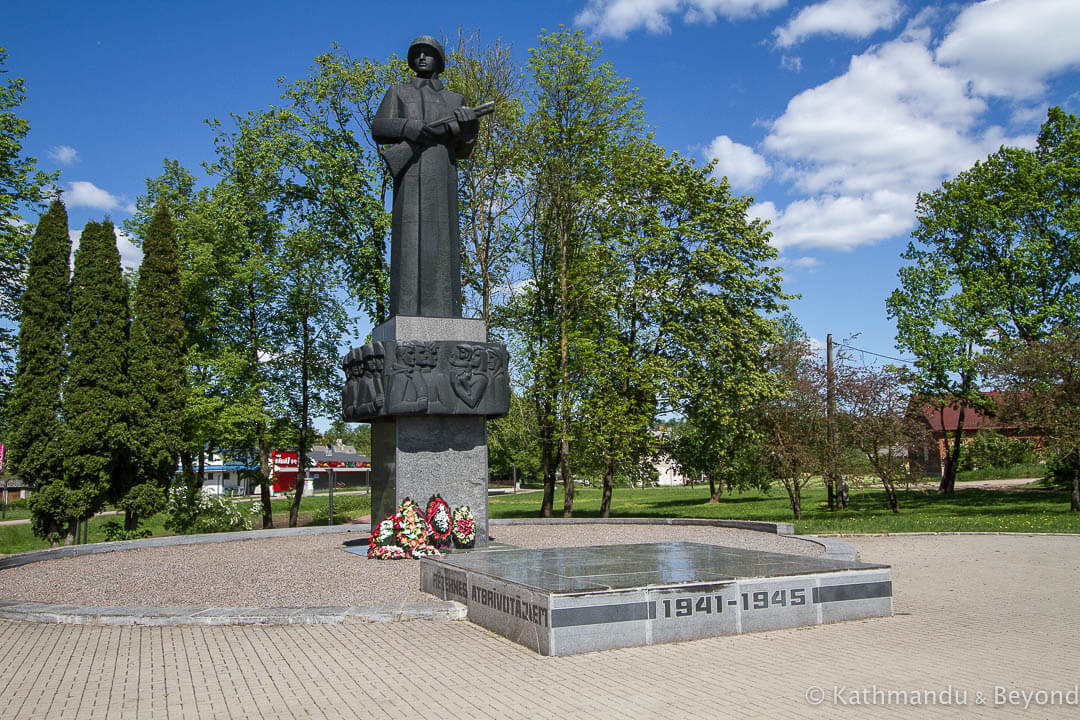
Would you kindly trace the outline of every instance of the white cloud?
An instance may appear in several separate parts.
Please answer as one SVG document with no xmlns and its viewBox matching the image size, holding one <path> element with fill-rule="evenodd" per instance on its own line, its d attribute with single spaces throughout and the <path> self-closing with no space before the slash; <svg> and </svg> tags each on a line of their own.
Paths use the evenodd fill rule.
<svg viewBox="0 0 1080 720">
<path fill-rule="evenodd" d="M 820 260 L 817 258 L 809 256 L 804 256 L 788 261 L 789 265 L 797 268 L 811 270 L 820 265 Z"/>
<path fill-rule="evenodd" d="M 960 13 L 948 34 L 937 49 L 936 56 L 939 62 L 956 68 L 972 81 L 975 92 L 986 95 L 1027 98 L 1040 95 L 1044 90 L 1044 80 L 1057 73 L 1080 66 L 1080 45 L 1077 41 L 1077 33 L 1080 28 L 1080 3 L 1075 0 L 991 0 L 970 6 Z"/>
<path fill-rule="evenodd" d="M 771 171 L 765 159 L 748 146 L 734 142 L 726 134 L 715 138 L 703 151 L 707 160 L 717 160 L 714 177 L 727 176 L 729 182 L 733 187 L 745 190 L 753 189 L 764 179 L 770 175 Z"/>
<path fill-rule="evenodd" d="M 143 254 L 142 250 L 134 244 L 130 235 L 121 227 L 114 226 L 114 230 L 117 240 L 117 247 L 120 254 L 122 268 L 128 271 L 134 271 L 141 265 Z M 81 230 L 69 230 L 69 234 L 72 244 L 72 262 L 75 252 L 78 248 L 82 232 Z"/>
<path fill-rule="evenodd" d="M 1006 137 L 1001 127 L 981 127 L 988 105 L 982 98 L 970 95 L 967 80 L 954 69 L 937 65 L 926 43 L 930 37 L 922 32 L 905 35 L 853 58 L 846 73 L 792 98 L 782 116 L 775 121 L 762 145 L 783 165 L 777 172 L 807 196 L 780 210 L 775 207 L 761 210 L 771 212 L 775 246 L 782 248 L 794 246 L 848 249 L 906 233 L 912 226 L 915 194 L 936 187 L 942 178 L 956 174 L 1004 144 L 1031 146 L 1033 137 Z"/>
<path fill-rule="evenodd" d="M 798 56 L 793 56 L 783 55 L 781 59 L 781 66 L 782 68 L 796 72 L 800 72 L 802 68 L 802 59 Z"/>
<path fill-rule="evenodd" d="M 59 164 L 65 166 L 70 166 L 79 160 L 78 153 L 75 148 L 65 145 L 59 145 L 50 149 L 48 153 L 49 157 Z"/>
<path fill-rule="evenodd" d="M 860 38 L 865 38 L 878 30 L 893 27 L 903 12 L 898 0 L 826 0 L 819 3 L 805 7 L 785 25 L 774 30 L 777 46 L 790 47 L 813 35 L 832 34 Z"/>
<path fill-rule="evenodd" d="M 763 201 L 761 202 L 755 202 L 748 210 L 748 214 L 750 218 L 763 220 L 772 223 L 778 217 L 779 212 L 774 202 L 770 201 Z"/>
<path fill-rule="evenodd" d="M 732 19 L 751 16 L 785 5 L 788 0 L 589 0 L 588 4 L 575 18 L 576 24 L 593 30 L 598 35 L 622 38 L 642 26 L 650 33 L 665 33 L 670 31 L 668 15 L 681 14 L 686 23 L 714 22 L 719 15 Z"/>
<path fill-rule="evenodd" d="M 905 194 L 887 190 L 879 190 L 863 195 L 826 196 L 795 201 L 774 215 L 770 229 L 773 234 L 773 245 L 782 250 L 791 247 L 849 250 L 857 246 L 880 241 L 907 232 L 913 224 L 914 193 Z"/>
<path fill-rule="evenodd" d="M 986 108 L 984 100 L 967 95 L 964 79 L 934 63 L 929 50 L 919 42 L 896 40 L 852 59 L 847 73 L 793 97 L 764 142 L 766 148 L 792 161 L 796 185 L 808 192 L 866 192 L 880 187 L 921 186 L 971 165 L 975 159 L 998 146 L 1003 139 L 1000 131 L 992 131 L 981 142 L 968 135 Z"/>
<path fill-rule="evenodd" d="M 129 214 L 135 212 L 135 206 L 122 196 L 116 196 L 88 181 L 75 181 L 68 183 L 69 189 L 63 193 L 63 202 L 69 207 L 87 207 L 105 211 L 120 210 Z"/>
</svg>

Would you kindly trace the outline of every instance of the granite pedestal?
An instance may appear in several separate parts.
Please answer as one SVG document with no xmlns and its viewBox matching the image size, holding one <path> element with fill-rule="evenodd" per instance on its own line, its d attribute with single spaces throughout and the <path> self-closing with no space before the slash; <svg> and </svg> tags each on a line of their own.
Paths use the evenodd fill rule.
<svg viewBox="0 0 1080 720">
<path fill-rule="evenodd" d="M 538 550 L 513 548 L 421 559 L 421 588 L 442 599 L 465 603 L 469 620 L 545 655 L 569 655 L 578 653 L 893 615 L 890 568 L 885 565 L 823 559 L 683 542 L 601 546 Z"/>
<path fill-rule="evenodd" d="M 371 422 L 372 442 L 372 517 L 375 522 L 394 514 L 403 499 L 409 497 L 423 508 L 432 494 L 438 493 L 452 508 L 467 504 L 474 513 L 477 547 L 486 546 L 488 535 L 488 476 L 486 432 L 486 418 L 482 416 L 401 415 Z M 405 340 L 427 341 L 440 340 L 484 342 L 486 335 L 482 320 L 396 316 L 373 330 L 372 341 Z"/>
</svg>

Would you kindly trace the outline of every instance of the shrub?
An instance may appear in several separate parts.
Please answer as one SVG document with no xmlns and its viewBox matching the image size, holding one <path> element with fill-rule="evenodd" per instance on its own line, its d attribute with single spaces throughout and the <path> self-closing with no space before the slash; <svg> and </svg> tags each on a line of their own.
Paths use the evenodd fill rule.
<svg viewBox="0 0 1080 720">
<path fill-rule="evenodd" d="M 129 540 L 147 538 L 151 536 L 151 531 L 147 528 L 132 530 L 125 530 L 119 522 L 114 520 L 104 523 L 104 529 L 105 541 L 108 542 Z"/>
<path fill-rule="evenodd" d="M 132 487 L 118 504 L 118 508 L 131 513 L 140 518 L 147 518 L 164 510 L 168 504 L 168 498 L 163 490 L 151 484 L 144 483 Z"/>
<path fill-rule="evenodd" d="M 1036 462 L 1035 454 L 1030 441 L 1010 438 L 991 430 L 979 430 L 971 441 L 964 445 L 960 460 L 959 470 L 1003 469 L 1016 465 Z"/>
<path fill-rule="evenodd" d="M 192 534 L 234 531 L 251 529 L 251 521 L 233 503 L 219 496 L 204 494 L 200 487 L 184 485 L 173 489 L 170 495 L 168 508 L 169 516 L 165 523 L 166 528 L 180 534 Z"/>
</svg>

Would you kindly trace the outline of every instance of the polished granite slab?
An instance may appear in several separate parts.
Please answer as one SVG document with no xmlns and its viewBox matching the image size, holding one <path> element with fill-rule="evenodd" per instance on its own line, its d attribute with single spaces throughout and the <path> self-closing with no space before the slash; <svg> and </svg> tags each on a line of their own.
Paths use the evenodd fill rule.
<svg viewBox="0 0 1080 720">
<path fill-rule="evenodd" d="M 469 620 L 546 655 L 566 655 L 614 648 L 654 644 L 892 615 L 892 583 L 888 565 L 816 558 L 686 542 L 539 549 L 505 547 L 495 550 L 453 554 L 421 560 L 421 587 L 425 592 L 466 605 Z"/>
<path fill-rule="evenodd" d="M 687 542 L 656 543 L 541 549 L 505 549 L 496 553 L 452 554 L 441 559 L 445 565 L 484 574 L 540 591 L 554 593 L 610 590 L 662 585 L 732 581 L 738 578 L 791 576 L 846 570 L 884 568 L 888 566 L 826 559 Z"/>
</svg>

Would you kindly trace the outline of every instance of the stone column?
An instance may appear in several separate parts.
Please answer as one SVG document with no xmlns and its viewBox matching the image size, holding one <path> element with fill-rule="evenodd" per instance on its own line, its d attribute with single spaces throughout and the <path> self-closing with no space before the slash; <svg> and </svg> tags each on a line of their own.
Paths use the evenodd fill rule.
<svg viewBox="0 0 1080 720">
<path fill-rule="evenodd" d="M 486 433 L 486 417 L 475 415 L 418 415 L 391 416 L 371 420 L 372 434 L 372 522 L 376 523 L 394 513 L 402 500 L 408 497 L 423 508 L 431 495 L 438 493 L 452 508 L 467 504 L 474 514 L 477 546 L 487 545 L 488 535 L 488 463 Z M 481 320 L 396 316 L 373 330 L 372 341 L 451 341 L 484 342 L 487 336 Z"/>
</svg>

